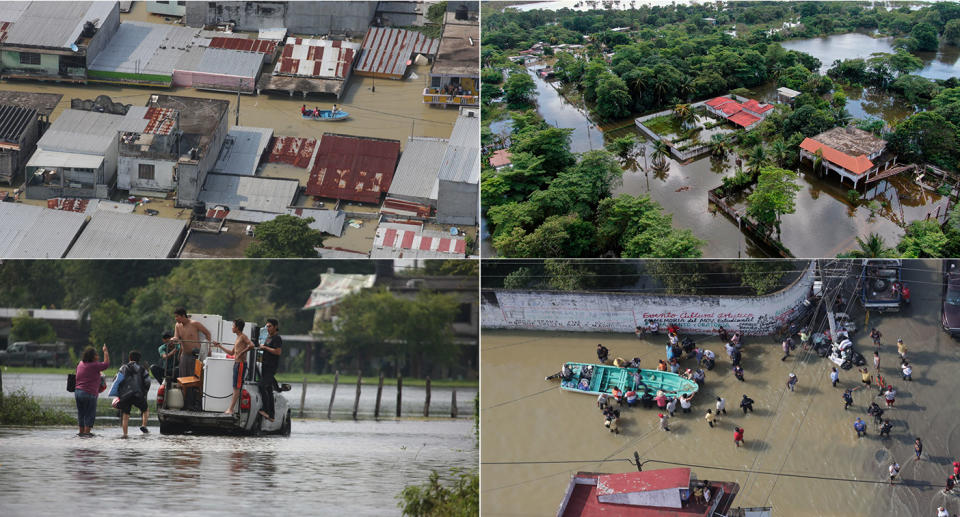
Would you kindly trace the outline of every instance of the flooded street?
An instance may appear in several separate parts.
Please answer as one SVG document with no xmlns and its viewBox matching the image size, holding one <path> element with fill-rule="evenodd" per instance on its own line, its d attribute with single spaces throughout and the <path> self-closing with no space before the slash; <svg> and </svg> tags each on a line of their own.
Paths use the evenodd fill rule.
<svg viewBox="0 0 960 517">
<path fill-rule="evenodd" d="M 960 414 L 955 395 L 955 374 L 960 362 L 960 345 L 939 329 L 940 262 L 906 261 L 903 281 L 917 287 L 913 304 L 900 313 L 870 314 L 869 323 L 883 332 L 881 372 L 898 391 L 896 406 L 884 414 L 895 425 L 890 439 L 880 440 L 872 424 L 866 437 L 858 439 L 851 424 L 875 399 L 876 389 L 854 391 L 854 405 L 845 412 L 840 398 L 843 388 L 860 385 L 856 372 L 841 370 L 839 388 L 831 387 L 828 375 L 832 362 L 800 351 L 781 363 L 779 344 L 771 337 L 747 337 L 744 352 L 745 383 L 735 380 L 718 337 L 691 336 L 718 354 L 717 368 L 707 372 L 705 386 L 695 398 L 691 414 L 678 413 L 670 422 L 671 433 L 658 430 L 656 409 L 624 408 L 619 436 L 605 430 L 593 396 L 561 391 L 556 383 L 542 380 L 557 371 L 564 361 L 595 362 L 597 342 L 609 348 L 611 357 L 640 357 L 647 368 L 663 357 L 664 339 L 638 340 L 631 334 L 485 330 L 481 347 L 483 395 L 481 404 L 482 452 L 481 502 L 485 516 L 554 515 L 573 472 L 632 472 L 636 468 L 627 462 L 638 451 L 646 471 L 688 464 L 700 480 L 735 481 L 741 485 L 735 507 L 772 506 L 776 516 L 935 515 L 938 504 L 955 513 L 960 507 L 960 498 L 939 493 L 960 450 Z M 895 341 L 899 335 L 907 342 L 914 371 L 913 383 L 899 380 Z M 718 395 L 726 398 L 728 415 L 722 417 L 718 428 L 709 428 L 702 417 Z M 860 330 L 852 338 L 859 351 L 868 355 L 874 350 L 866 331 Z M 887 483 L 887 466 L 894 460 L 902 464 L 901 481 L 891 488 Z M 744 417 L 737 406 L 743 393 L 756 400 L 755 412 Z M 732 442 L 734 426 L 745 428 L 746 446 L 737 449 Z M 796 393 L 787 392 L 783 383 L 790 371 L 800 377 Z M 915 436 L 924 441 L 924 458 L 915 462 L 912 447 Z M 866 327 L 863 313 L 853 313 L 859 327 Z"/>
<path fill-rule="evenodd" d="M 782 217 L 781 241 L 796 257 L 814 257 L 833 256 L 856 246 L 855 238 L 872 232 L 880 234 L 889 243 L 896 243 L 903 234 L 902 224 L 936 215 L 937 207 L 946 203 L 942 196 L 923 189 L 908 176 L 895 177 L 872 184 L 861 202 L 854 207 L 847 198 L 849 187 L 842 185 L 832 176 L 824 179 L 812 174 L 808 164 L 804 164 L 798 181 L 802 188 L 796 196 L 796 212 Z M 648 194 L 672 215 L 675 227 L 691 229 L 696 236 L 706 241 L 703 252 L 707 257 L 764 257 L 768 254 L 739 231 L 735 222 L 709 208 L 706 192 L 720 185 L 724 176 L 732 176 L 735 171 L 733 155 L 724 160 L 714 160 L 706 156 L 684 164 L 669 158 L 667 170 L 643 172 L 644 160 L 641 156 L 625 164 L 622 185 L 612 191 L 614 196 L 625 193 L 633 195 Z M 647 165 L 651 160 L 654 148 L 634 126 L 601 133 L 585 114 L 565 100 L 552 85 L 531 73 L 538 90 L 538 110 L 548 123 L 574 129 L 570 147 L 575 153 L 601 148 L 604 142 L 632 133 L 646 147 Z M 906 115 L 910 111 L 895 103 L 874 113 L 881 116 Z M 867 205 L 872 199 L 885 200 L 886 206 L 872 215 Z M 863 97 L 850 101 L 868 106 L 881 101 L 867 93 Z M 757 96 L 763 100 L 775 93 L 775 87 L 756 89 Z M 499 122 L 498 133 L 506 131 L 503 123 Z M 737 208 L 746 209 L 742 202 Z"/>
<path fill-rule="evenodd" d="M 45 405 L 61 408 L 72 415 L 77 413 L 73 397 L 64 391 L 63 382 L 64 376 L 53 374 L 20 374 L 4 373 L 3 378 L 3 390 L 8 394 L 22 387 L 31 395 L 44 400 Z M 304 403 L 304 415 L 309 418 L 326 416 L 333 384 L 308 383 Z M 338 385 L 332 413 L 335 418 L 349 418 L 352 414 L 356 393 L 355 381 L 351 383 L 342 382 Z M 426 391 L 424 387 L 402 386 L 402 416 L 414 417 L 423 415 Z M 377 378 L 371 377 L 363 380 L 358 414 L 365 418 L 373 418 L 376 400 Z M 451 410 L 452 388 L 431 387 L 430 416 L 449 416 Z M 384 382 L 381 403 L 381 418 L 394 418 L 396 411 L 396 379 L 386 378 Z M 473 401 L 478 388 L 457 388 L 457 405 L 460 416 L 469 416 L 473 414 Z M 291 390 L 284 394 L 295 416 L 299 415 L 300 400 L 302 393 L 302 383 L 291 383 Z M 156 383 L 154 379 L 148 397 L 151 402 L 151 412 L 156 398 Z M 113 382 L 110 378 L 107 385 Z"/>
<path fill-rule="evenodd" d="M 94 438 L 77 438 L 75 428 L 0 428 L 0 483 L 3 487 L 2 515 L 10 517 L 44 515 L 110 515 L 188 513 L 237 516 L 341 514 L 370 516 L 399 515 L 396 496 L 406 485 L 424 482 L 433 468 L 446 475 L 450 467 L 476 468 L 477 458 L 472 421 L 327 422 L 294 420 L 290 438 L 267 437 L 160 436 L 155 430 L 144 436 L 134 429 L 130 439 L 119 440 L 119 429 L 96 426 Z"/>
</svg>

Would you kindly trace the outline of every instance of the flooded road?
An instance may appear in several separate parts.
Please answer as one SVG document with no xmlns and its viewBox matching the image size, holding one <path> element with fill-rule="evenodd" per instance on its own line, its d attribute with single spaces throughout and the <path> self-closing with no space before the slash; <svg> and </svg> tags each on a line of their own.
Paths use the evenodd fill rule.
<svg viewBox="0 0 960 517">
<path fill-rule="evenodd" d="M 75 428 L 0 428 L 0 483 L 3 487 L 2 514 L 9 517 L 45 515 L 147 515 L 177 513 L 232 516 L 295 515 L 400 515 L 396 496 L 406 485 L 424 482 L 433 468 L 445 474 L 450 467 L 476 468 L 477 454 L 471 421 L 326 422 L 294 420 L 290 438 L 261 437 L 160 436 L 155 429 L 145 436 L 134 430 L 129 440 L 118 439 L 119 429 L 96 426 L 94 438 L 77 438 Z"/>
<path fill-rule="evenodd" d="M 3 378 L 3 390 L 8 394 L 23 387 L 30 395 L 42 399 L 45 405 L 61 408 L 73 415 L 77 412 L 72 396 L 64 391 L 62 375 L 48 374 L 20 374 L 4 373 Z M 308 383 L 304 401 L 304 415 L 309 418 L 325 417 L 333 388 L 332 384 Z M 340 383 L 337 388 L 332 414 L 334 418 L 350 418 L 356 394 L 356 383 L 352 383 Z M 425 387 L 403 386 L 402 391 L 402 416 L 422 416 L 425 403 Z M 430 412 L 432 416 L 450 416 L 453 388 L 431 387 Z M 371 377 L 363 380 L 358 415 L 373 418 L 376 401 L 377 378 Z M 381 418 L 393 418 L 396 413 L 396 379 L 385 379 L 381 402 Z M 457 405 L 460 416 L 473 415 L 473 402 L 477 388 L 457 388 Z M 283 393 L 294 414 L 298 415 L 303 383 L 291 383 L 291 390 Z M 151 402 L 151 412 L 156 398 L 157 384 L 153 380 L 148 398 Z M 110 378 L 108 386 L 114 381 Z"/>
<path fill-rule="evenodd" d="M 904 281 L 920 294 L 904 312 L 870 316 L 869 326 L 877 326 L 885 336 L 881 351 L 881 372 L 898 390 L 896 406 L 885 414 L 895 426 L 890 439 L 880 440 L 872 424 L 866 437 L 858 440 L 851 424 L 875 398 L 876 390 L 855 390 L 853 407 L 844 412 L 840 396 L 844 387 L 857 387 L 860 378 L 854 372 L 841 370 L 839 388 L 830 386 L 828 360 L 801 353 L 782 362 L 778 344 L 772 337 L 748 337 L 744 350 L 745 383 L 735 380 L 718 337 L 692 336 L 718 355 L 717 368 L 707 372 L 705 388 L 695 397 L 692 414 L 676 413 L 669 433 L 658 430 L 656 409 L 624 408 L 619 436 L 605 430 L 593 396 L 564 392 L 543 377 L 555 373 L 564 361 L 594 362 L 597 342 L 610 348 L 611 357 L 640 357 L 647 367 L 663 357 L 663 340 L 642 341 L 629 334 L 485 330 L 482 346 L 481 461 L 481 500 L 484 516 L 552 515 L 557 511 L 573 472 L 635 472 L 628 461 L 637 450 L 642 459 L 692 464 L 694 473 L 700 480 L 736 481 L 742 488 L 734 506 L 772 506 L 777 517 L 880 515 L 887 516 L 935 516 L 938 504 L 954 513 L 960 510 L 960 498 L 938 493 L 960 451 L 960 413 L 956 398 L 955 372 L 960 365 L 960 345 L 939 329 L 940 262 L 905 261 Z M 896 346 L 892 344 L 899 335 L 908 343 L 915 381 L 899 381 Z M 702 417 L 718 395 L 726 398 L 728 409 L 717 428 L 709 428 Z M 900 463 L 902 480 L 892 487 L 887 484 L 886 469 L 892 459 Z M 869 354 L 874 348 L 863 329 L 852 337 L 859 351 Z M 744 417 L 737 406 L 743 393 L 756 400 L 755 412 Z M 732 441 L 734 425 L 745 428 L 746 446 L 737 449 Z M 913 461 L 912 444 L 917 435 L 925 442 L 923 460 Z M 783 383 L 790 371 L 800 377 L 796 393 L 786 391 Z M 643 465 L 646 471 L 677 466 L 653 461 Z M 864 326 L 864 314 L 854 312 L 858 326 Z M 810 477 L 784 477 L 776 473 Z"/>
</svg>

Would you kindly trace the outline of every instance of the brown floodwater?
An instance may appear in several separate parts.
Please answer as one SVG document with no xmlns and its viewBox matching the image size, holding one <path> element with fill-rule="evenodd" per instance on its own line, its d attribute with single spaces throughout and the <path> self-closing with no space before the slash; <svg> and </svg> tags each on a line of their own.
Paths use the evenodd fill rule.
<svg viewBox="0 0 960 517">
<path fill-rule="evenodd" d="M 858 439 L 851 425 L 857 416 L 867 419 L 865 411 L 877 391 L 855 390 L 853 407 L 844 412 L 840 397 L 843 388 L 860 384 L 855 372 L 841 370 L 839 389 L 829 385 L 829 360 L 801 354 L 781 362 L 779 346 L 772 337 L 749 337 L 744 348 L 745 383 L 734 379 L 722 345 L 717 337 L 693 336 L 718 355 L 717 368 L 707 373 L 705 388 L 695 397 L 692 414 L 679 413 L 670 421 L 671 433 L 658 430 L 656 409 L 623 409 L 621 434 L 613 435 L 604 428 L 594 397 L 561 391 L 556 383 L 543 381 L 566 361 L 594 362 L 596 343 L 604 343 L 614 356 L 641 357 L 646 366 L 663 357 L 663 341 L 639 341 L 631 334 L 485 330 L 481 350 L 481 502 L 484 516 L 555 515 L 572 474 L 578 471 L 629 472 L 636 469 L 625 461 L 637 450 L 642 458 L 698 465 L 692 472 L 700 479 L 739 482 L 741 490 L 735 506 L 772 506 L 776 516 L 935 516 L 937 505 L 945 504 L 952 513 L 960 509 L 957 497 L 938 493 L 960 449 L 960 409 L 956 401 L 954 376 L 960 362 L 960 345 L 939 329 L 939 261 L 906 261 L 904 281 L 916 287 L 912 306 L 899 313 L 869 316 L 869 326 L 877 326 L 885 336 L 880 370 L 899 391 L 896 407 L 885 414 L 895 426 L 890 439 L 880 440 L 871 424 L 866 437 Z M 914 382 L 899 381 L 894 340 L 901 335 L 910 348 Z M 702 417 L 718 395 L 727 399 L 728 413 L 716 428 L 708 428 Z M 901 481 L 892 488 L 885 483 L 890 460 L 901 464 Z M 743 393 L 756 400 L 755 412 L 744 417 L 737 406 Z M 864 331 L 853 336 L 859 351 L 869 354 L 874 349 Z M 746 447 L 736 449 L 732 439 L 734 425 L 745 428 Z M 922 461 L 913 461 L 913 440 L 919 435 L 925 444 Z M 788 372 L 795 372 L 800 380 L 795 394 L 784 390 Z M 651 462 L 644 465 L 645 470 L 669 468 L 670 464 Z M 776 476 L 759 472 L 805 475 L 811 478 Z M 866 326 L 862 312 L 853 315 L 861 327 Z"/>
</svg>

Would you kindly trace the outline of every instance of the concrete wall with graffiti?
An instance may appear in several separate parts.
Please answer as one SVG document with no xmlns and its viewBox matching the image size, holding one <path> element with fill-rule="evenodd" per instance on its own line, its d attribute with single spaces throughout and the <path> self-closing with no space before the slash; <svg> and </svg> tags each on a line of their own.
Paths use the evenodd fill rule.
<svg viewBox="0 0 960 517">
<path fill-rule="evenodd" d="M 797 319 L 810 308 L 803 304 L 811 296 L 814 279 L 814 266 L 811 262 L 806 272 L 792 284 L 781 291 L 763 296 L 683 296 L 607 293 L 527 291 L 513 290 L 482 290 L 481 321 L 483 328 L 498 329 L 553 330 L 588 332 L 630 332 L 650 319 L 660 322 L 662 327 L 669 323 L 678 324 L 684 333 L 701 334 L 715 333 L 720 325 L 729 330 L 740 330 L 749 335 L 766 335 L 776 333 L 782 326 Z"/>
</svg>

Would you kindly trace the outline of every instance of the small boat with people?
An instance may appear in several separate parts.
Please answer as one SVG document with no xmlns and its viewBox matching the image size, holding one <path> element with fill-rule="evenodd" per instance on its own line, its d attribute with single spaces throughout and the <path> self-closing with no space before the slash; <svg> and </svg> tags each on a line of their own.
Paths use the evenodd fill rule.
<svg viewBox="0 0 960 517">
<path fill-rule="evenodd" d="M 563 364 L 560 372 L 546 378 L 548 380 L 559 379 L 561 390 L 597 395 L 601 393 L 610 393 L 613 388 L 617 388 L 623 392 L 634 391 L 641 395 L 645 394 L 656 395 L 659 390 L 666 394 L 691 396 L 696 393 L 699 387 L 695 381 L 671 372 L 598 364 L 570 362 Z"/>
<path fill-rule="evenodd" d="M 347 119 L 350 116 L 348 112 L 340 110 L 335 104 L 331 110 L 321 110 L 317 108 L 313 110 L 307 109 L 305 105 L 301 109 L 301 117 L 308 120 L 327 121 L 339 121 Z"/>
</svg>

